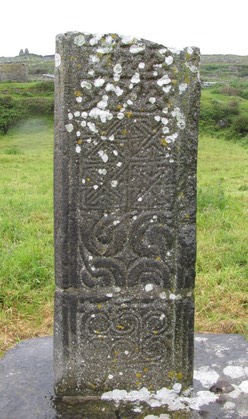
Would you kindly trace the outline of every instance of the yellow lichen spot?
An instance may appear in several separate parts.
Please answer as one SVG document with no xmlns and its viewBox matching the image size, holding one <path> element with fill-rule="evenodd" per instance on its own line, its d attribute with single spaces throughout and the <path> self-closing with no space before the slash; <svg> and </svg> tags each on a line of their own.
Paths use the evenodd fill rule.
<svg viewBox="0 0 248 419">
<path fill-rule="evenodd" d="M 145 373 L 148 372 L 148 368 L 144 368 L 143 370 Z"/>
<path fill-rule="evenodd" d="M 121 131 L 122 135 L 127 135 L 128 131 L 125 129 L 124 129 Z"/>
<path fill-rule="evenodd" d="M 102 333 L 101 332 L 97 330 L 94 331 L 96 335 L 97 333 L 98 335 Z"/>
<path fill-rule="evenodd" d="M 117 325 L 117 327 L 119 330 L 123 330 L 125 327 L 122 325 Z"/>
<path fill-rule="evenodd" d="M 154 335 L 158 335 L 159 332 L 156 330 L 154 331 L 153 332 Z"/>
<path fill-rule="evenodd" d="M 134 384 L 138 387 L 142 384 L 140 383 L 142 382 L 138 381 Z"/>
<path fill-rule="evenodd" d="M 142 374 L 138 372 L 137 374 L 136 372 L 136 377 L 139 378 L 143 377 L 142 376 Z"/>
<path fill-rule="evenodd" d="M 159 256 L 154 259 L 157 261 L 161 261 L 161 257 Z"/>
<path fill-rule="evenodd" d="M 101 135 L 103 136 L 107 135 L 107 131 L 101 131 Z"/>
<path fill-rule="evenodd" d="M 74 91 L 74 96 L 79 97 L 77 96 L 82 96 L 82 92 L 78 90 Z"/>
<path fill-rule="evenodd" d="M 185 83 L 189 84 L 190 80 L 190 76 L 188 73 L 186 76 L 185 74 L 184 81 Z"/>
<path fill-rule="evenodd" d="M 188 219 L 190 218 L 190 216 L 187 212 L 187 214 L 185 214 L 185 218 Z"/>
<path fill-rule="evenodd" d="M 173 379 L 175 376 L 175 372 L 173 371 L 169 371 L 168 373 L 168 377 L 171 379 Z"/>
<path fill-rule="evenodd" d="M 117 357 L 119 356 L 119 352 L 118 351 L 114 351 L 114 356 Z"/>
<path fill-rule="evenodd" d="M 115 34 L 111 34 L 111 36 L 113 39 L 117 39 L 117 35 Z"/>
<path fill-rule="evenodd" d="M 92 383 L 88 383 L 88 386 L 93 389 L 96 389 L 97 386 L 96 385 Z"/>
<path fill-rule="evenodd" d="M 118 104 L 120 105 L 117 105 L 117 110 L 118 110 L 122 109 L 122 105 Z"/>
<path fill-rule="evenodd" d="M 160 141 L 160 142 L 163 147 L 167 147 L 168 145 L 168 143 L 165 138 L 162 138 Z"/>
<path fill-rule="evenodd" d="M 97 307 L 99 310 L 102 308 L 102 304 L 98 304 Z M 89 179 L 90 180 L 88 177 L 87 180 Z"/>
<path fill-rule="evenodd" d="M 180 372 L 176 374 L 176 376 L 177 380 L 181 381 L 183 378 L 183 374 Z"/>
<path fill-rule="evenodd" d="M 127 117 L 130 118 L 133 116 L 133 112 L 131 111 L 127 111 L 126 114 Z"/>
<path fill-rule="evenodd" d="M 81 139 L 77 139 L 77 144 L 79 145 L 83 143 L 83 140 Z"/>
<path fill-rule="evenodd" d="M 171 83 L 174 85 L 178 84 L 177 83 L 177 80 L 176 79 L 172 79 Z"/>
</svg>

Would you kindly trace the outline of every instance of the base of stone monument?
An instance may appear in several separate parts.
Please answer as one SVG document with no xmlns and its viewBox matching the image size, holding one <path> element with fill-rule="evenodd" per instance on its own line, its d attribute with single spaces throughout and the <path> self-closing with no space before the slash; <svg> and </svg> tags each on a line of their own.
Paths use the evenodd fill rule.
<svg viewBox="0 0 248 419">
<path fill-rule="evenodd" d="M 53 389 L 53 337 L 35 338 L 21 342 L 8 352 L 0 362 L 0 419 L 87 419 L 95 419 L 99 418 L 112 419 L 136 418 L 149 419 L 161 418 L 159 419 L 178 418 L 180 412 L 180 418 L 248 418 L 248 343 L 243 336 L 235 335 L 195 334 L 195 344 L 194 387 L 191 396 L 180 394 L 180 383 L 170 390 L 164 388 L 151 395 L 146 388 L 135 392 L 115 391 L 103 394 L 102 399 L 96 398 L 83 399 L 71 398 L 64 400 L 56 398 Z"/>
</svg>

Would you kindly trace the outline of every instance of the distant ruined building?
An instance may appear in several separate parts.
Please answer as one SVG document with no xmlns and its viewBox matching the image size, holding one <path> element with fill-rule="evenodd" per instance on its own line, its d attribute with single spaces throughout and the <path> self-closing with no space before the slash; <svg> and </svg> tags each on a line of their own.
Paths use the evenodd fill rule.
<svg viewBox="0 0 248 419">
<path fill-rule="evenodd" d="M 8 62 L 6 63 L 1 63 L 0 66 L 0 82 L 5 81 L 26 82 L 28 79 L 28 68 L 26 64 L 24 63 L 20 63 Z"/>
</svg>

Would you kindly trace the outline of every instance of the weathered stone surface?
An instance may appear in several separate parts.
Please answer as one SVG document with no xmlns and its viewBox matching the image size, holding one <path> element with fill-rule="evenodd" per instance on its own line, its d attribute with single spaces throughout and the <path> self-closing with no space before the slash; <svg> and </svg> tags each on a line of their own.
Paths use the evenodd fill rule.
<svg viewBox="0 0 248 419">
<path fill-rule="evenodd" d="M 56 71 L 55 200 L 55 253 L 56 259 L 55 338 L 55 387 L 58 395 L 95 395 L 115 388 L 129 390 L 139 389 L 144 386 L 153 391 L 180 380 L 184 388 L 192 385 L 193 340 L 193 294 L 195 269 L 196 161 L 200 81 L 198 77 L 199 51 L 191 47 L 179 52 L 147 41 L 122 37 L 114 34 L 99 36 L 77 33 L 69 33 L 57 36 Z"/>
</svg>

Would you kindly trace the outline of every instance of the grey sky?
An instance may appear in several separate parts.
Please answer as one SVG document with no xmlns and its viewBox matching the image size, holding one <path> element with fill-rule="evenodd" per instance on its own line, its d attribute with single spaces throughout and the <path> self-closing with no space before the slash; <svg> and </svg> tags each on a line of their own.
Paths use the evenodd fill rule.
<svg viewBox="0 0 248 419">
<path fill-rule="evenodd" d="M 13 56 L 18 55 L 20 49 L 28 48 L 30 52 L 43 55 L 55 53 L 55 34 L 70 31 L 77 31 L 95 33 L 117 33 L 136 36 L 158 42 L 169 47 L 182 48 L 186 46 L 199 46 L 202 54 L 229 54 L 248 55 L 247 30 L 248 0 L 238 0 L 234 2 L 230 0 L 73 0 L 69 1 L 45 0 L 37 2 L 29 0 L 4 0 L 1 5 L 0 41 L 0 56 Z"/>
</svg>

